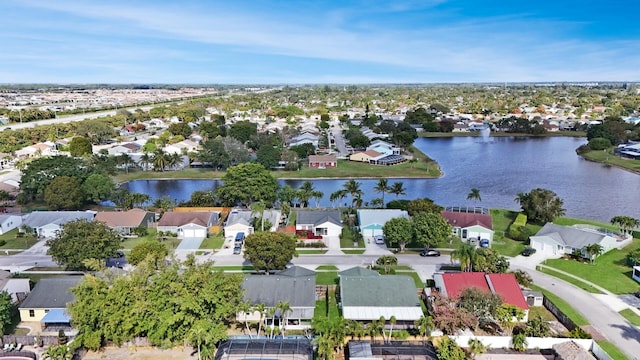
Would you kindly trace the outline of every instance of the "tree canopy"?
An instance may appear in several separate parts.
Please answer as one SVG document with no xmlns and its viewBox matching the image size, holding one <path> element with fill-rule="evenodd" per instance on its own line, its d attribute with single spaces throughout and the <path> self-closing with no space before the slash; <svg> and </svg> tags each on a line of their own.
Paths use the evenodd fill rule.
<svg viewBox="0 0 640 360">
<path fill-rule="evenodd" d="M 519 193 L 515 200 L 519 204 L 529 220 L 542 224 L 553 221 L 557 217 L 561 216 L 565 214 L 565 210 L 563 207 L 563 202 L 553 191 L 540 188 L 536 188 L 527 193 Z"/>
<path fill-rule="evenodd" d="M 289 263 L 296 254 L 295 250 L 296 246 L 296 239 L 289 234 L 268 232 L 260 232 L 249 235 L 246 239 L 244 247 L 244 257 L 247 261 L 251 262 L 256 270 L 263 270 L 267 272 L 274 270 L 282 270 Z"/>
<path fill-rule="evenodd" d="M 69 144 L 69 151 L 71 156 L 76 157 L 80 157 L 92 154 L 92 144 L 87 138 L 83 137 L 74 137 Z"/>
<path fill-rule="evenodd" d="M 75 178 L 67 176 L 58 176 L 46 187 L 44 199 L 49 209 L 56 210 L 77 210 L 81 208 L 85 199 L 80 182 Z"/>
<path fill-rule="evenodd" d="M 35 200 L 44 200 L 45 190 L 57 176 L 65 176 L 73 178 L 81 183 L 88 177 L 91 172 L 82 159 L 65 156 L 54 156 L 52 157 L 42 157 L 34 160 L 23 170 L 20 185 L 21 194 L 20 192 L 19 200 L 23 203 Z"/>
<path fill-rule="evenodd" d="M 149 259 L 154 266 L 158 268 L 160 261 L 164 259 L 168 254 L 168 250 L 166 245 L 157 240 L 149 240 L 140 243 L 134 247 L 131 251 L 127 256 L 127 261 L 133 265 L 137 265 L 146 259 Z"/>
<path fill-rule="evenodd" d="M 86 270 L 84 260 L 91 259 L 96 259 L 101 260 L 114 255 L 119 248 L 122 242 L 121 236 L 116 232 L 105 225 L 104 223 L 89 221 L 83 219 L 72 221 L 65 224 L 61 232 L 54 238 L 47 241 L 46 244 L 49 248 L 47 254 L 52 256 L 53 260 L 64 266 L 70 270 Z"/>
<path fill-rule="evenodd" d="M 428 248 L 437 246 L 440 243 L 446 240 L 452 233 L 451 227 L 441 215 L 440 213 L 429 213 L 423 212 L 415 215 L 412 219 L 415 236 L 416 241 Z"/>
<path fill-rule="evenodd" d="M 411 220 L 401 217 L 396 217 L 398 218 L 393 218 L 387 221 L 382 228 L 386 241 L 391 244 L 398 244 L 400 251 L 404 251 L 404 247 L 413 239 L 413 229 Z"/>
<path fill-rule="evenodd" d="M 244 163 L 229 168 L 222 179 L 223 185 L 216 189 L 216 194 L 219 200 L 225 205 L 231 206 L 239 203 L 248 206 L 254 201 L 264 201 L 271 204 L 276 198 L 276 192 L 278 187 L 276 179 L 260 164 L 248 163 Z"/>
</svg>

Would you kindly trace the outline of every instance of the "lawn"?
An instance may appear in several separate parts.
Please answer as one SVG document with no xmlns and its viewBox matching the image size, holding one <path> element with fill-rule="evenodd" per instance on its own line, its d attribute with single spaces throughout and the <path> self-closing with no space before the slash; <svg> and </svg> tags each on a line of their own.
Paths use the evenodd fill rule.
<svg viewBox="0 0 640 360">
<path fill-rule="evenodd" d="M 625 309 L 621 311 L 618 313 L 622 316 L 632 324 L 635 326 L 640 327 L 640 316 L 638 315 L 630 309 Z"/>
<path fill-rule="evenodd" d="M 615 155 L 610 152 L 613 150 L 609 150 L 605 151 L 590 151 L 581 155 L 585 159 L 619 167 L 630 170 L 637 173 L 640 173 L 640 160 L 635 160 L 623 158 Z"/>
<path fill-rule="evenodd" d="M 359 239 L 357 244 L 358 245 L 354 246 L 354 234 L 352 230 L 348 227 L 346 225 L 342 230 L 340 237 L 340 244 L 341 248 L 365 248 L 364 239 Z"/>
<path fill-rule="evenodd" d="M 529 313 L 528 317 L 529 319 L 533 319 L 539 317 L 540 317 L 545 321 L 557 321 L 557 320 L 554 315 L 543 306 L 532 306 L 530 307 L 529 308 Z"/>
<path fill-rule="evenodd" d="M 596 258 L 595 263 L 579 262 L 574 260 L 556 259 L 544 261 L 546 265 L 562 270 L 594 283 L 614 293 L 619 294 L 632 293 L 638 289 L 638 283 L 631 278 L 632 269 L 626 265 L 625 257 L 629 252 L 640 248 L 640 240 L 634 239 L 633 243 L 621 250 L 614 249 Z"/>
<path fill-rule="evenodd" d="M 588 325 L 589 323 L 585 318 L 565 301 L 556 295 L 544 289 L 534 285 L 530 285 L 530 289 L 542 292 L 544 296 L 552 302 L 567 316 L 578 326 Z"/>
<path fill-rule="evenodd" d="M 336 271 L 330 271 L 328 272 L 317 272 L 316 275 L 316 284 L 321 285 L 337 285 L 338 283 L 338 272 Z"/>
<path fill-rule="evenodd" d="M 327 293 L 327 299 L 324 299 L 316 301 L 316 305 L 314 311 L 314 318 L 320 318 L 327 317 L 335 319 L 340 317 L 340 312 L 337 304 L 336 295 L 334 290 L 329 290 Z"/>
<path fill-rule="evenodd" d="M 612 360 L 628 360 L 628 359 L 624 353 L 620 350 L 613 344 L 610 342 L 606 341 L 602 340 L 604 341 L 597 341 L 598 345 L 610 356 Z"/>
<path fill-rule="evenodd" d="M 563 274 L 548 268 L 538 267 L 538 271 L 540 271 L 544 273 L 557 278 L 565 281 L 588 292 L 596 294 L 602 294 L 602 292 L 590 285 L 580 280 Z"/>
<path fill-rule="evenodd" d="M 126 250 L 131 250 L 137 245 L 145 241 L 150 240 L 157 240 L 157 235 L 156 229 L 149 229 L 146 236 L 126 238 L 125 239 L 122 244 L 121 249 Z M 182 239 L 174 238 L 168 238 L 165 240 L 160 241 L 167 245 L 169 250 L 174 250 L 178 246 Z"/>
<path fill-rule="evenodd" d="M 6 241 L 6 245 L 0 246 L 0 250 L 11 249 L 27 249 L 37 243 L 37 239 L 33 236 L 28 236 L 18 237 L 18 229 L 14 229 L 4 234 L 0 235 L 0 241 Z"/>
<path fill-rule="evenodd" d="M 327 265 L 321 265 L 316 268 L 316 271 L 336 271 L 339 269 L 334 265 L 329 264 Z"/>
<path fill-rule="evenodd" d="M 295 251 L 300 255 L 309 255 L 311 254 L 315 255 L 320 254 L 324 254 L 328 251 L 325 249 L 299 249 Z"/>
<path fill-rule="evenodd" d="M 571 226 L 577 224 L 587 224 L 608 229 L 615 232 L 619 232 L 620 230 L 618 227 L 609 223 L 604 223 L 596 221 L 591 220 L 574 218 L 564 217 L 558 217 L 553 222 L 558 225 Z"/>
<path fill-rule="evenodd" d="M 363 249 L 344 249 L 346 250 L 342 250 L 345 254 L 354 255 L 360 255 L 364 253 L 366 251 Z"/>
<path fill-rule="evenodd" d="M 516 256 L 521 253 L 525 247 L 525 243 L 511 239 L 506 236 L 509 226 L 515 219 L 518 213 L 519 212 L 503 209 L 490 209 L 494 232 L 494 240 L 493 238 L 492 248 L 502 255 L 509 256 Z M 531 227 L 533 226 L 528 224 L 527 227 Z"/>
<path fill-rule="evenodd" d="M 201 244 L 199 249 L 221 249 L 224 244 L 224 237 L 220 234 L 212 234 L 208 236 L 210 237 L 205 238 Z"/>
</svg>

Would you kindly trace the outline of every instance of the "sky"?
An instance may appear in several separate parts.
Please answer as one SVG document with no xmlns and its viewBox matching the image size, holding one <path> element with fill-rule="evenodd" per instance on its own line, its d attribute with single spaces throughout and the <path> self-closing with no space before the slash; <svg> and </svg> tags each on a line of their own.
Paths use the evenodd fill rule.
<svg viewBox="0 0 640 360">
<path fill-rule="evenodd" d="M 0 4 L 2 19 L 0 34 L 0 83 L 79 83 L 274 84 L 324 84 L 419 83 L 640 81 L 640 27 L 637 19 L 640 3 L 635 0 L 586 1 L 582 0 L 395 0 L 324 1 L 272 0 L 112 0 L 108 1 L 36 0 L 2 0 Z"/>
</svg>

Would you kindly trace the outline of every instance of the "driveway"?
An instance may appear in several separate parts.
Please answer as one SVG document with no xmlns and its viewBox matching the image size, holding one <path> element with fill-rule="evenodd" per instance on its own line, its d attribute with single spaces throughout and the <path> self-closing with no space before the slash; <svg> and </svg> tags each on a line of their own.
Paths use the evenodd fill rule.
<svg viewBox="0 0 640 360">
<path fill-rule="evenodd" d="M 365 246 L 365 250 L 364 255 L 376 255 L 380 256 L 387 255 L 393 255 L 393 253 L 387 249 L 386 244 L 377 244 L 372 236 L 365 236 L 364 238 Z"/>
<path fill-rule="evenodd" d="M 185 237 L 185 239 L 184 237 L 178 246 L 177 246 L 176 250 L 198 250 L 204 238 L 200 237 Z"/>
</svg>

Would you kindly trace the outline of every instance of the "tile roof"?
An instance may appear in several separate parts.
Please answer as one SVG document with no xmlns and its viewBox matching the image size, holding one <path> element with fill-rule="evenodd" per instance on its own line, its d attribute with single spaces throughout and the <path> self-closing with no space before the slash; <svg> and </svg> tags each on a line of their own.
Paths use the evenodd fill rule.
<svg viewBox="0 0 640 360">
<path fill-rule="evenodd" d="M 529 309 L 521 290 L 513 274 L 486 274 L 483 272 L 461 272 L 459 273 L 445 273 L 441 274 L 445 287 L 445 291 L 448 297 L 453 298 L 459 297 L 464 289 L 472 287 L 499 295 L 504 302 L 518 307 L 522 309 Z"/>
<path fill-rule="evenodd" d="M 487 214 L 483 214 L 463 212 L 458 212 L 442 211 L 441 214 L 446 221 L 451 225 L 455 227 L 463 228 L 475 225 L 479 225 L 484 227 L 488 229 L 493 229 L 492 224 L 492 220 L 491 216 Z"/>
<path fill-rule="evenodd" d="M 188 224 L 195 224 L 206 227 L 210 226 L 210 219 L 212 218 L 213 212 L 166 212 L 159 221 L 158 226 L 182 226 Z"/>
<path fill-rule="evenodd" d="M 137 227 L 141 225 L 146 215 L 147 217 L 148 212 L 142 209 L 136 208 L 126 211 L 108 211 L 98 212 L 95 217 L 94 221 L 98 222 L 102 222 L 111 227 Z"/>
</svg>

